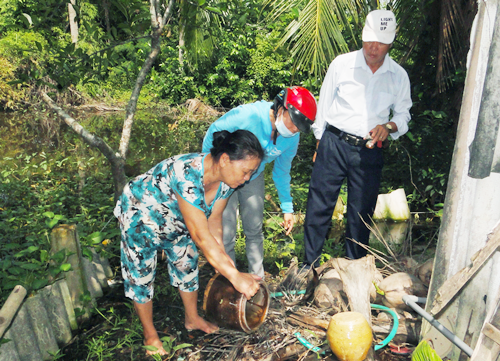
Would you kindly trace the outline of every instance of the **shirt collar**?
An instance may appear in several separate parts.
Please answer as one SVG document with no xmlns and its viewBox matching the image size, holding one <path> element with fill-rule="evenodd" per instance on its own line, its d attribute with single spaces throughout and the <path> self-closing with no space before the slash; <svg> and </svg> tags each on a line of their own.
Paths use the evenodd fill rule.
<svg viewBox="0 0 500 361">
<path fill-rule="evenodd" d="M 366 63 L 366 61 L 363 54 L 363 49 L 359 49 L 356 55 L 355 63 L 354 67 L 359 67 L 371 73 L 371 71 Z M 384 59 L 384 61 L 382 65 L 377 71 L 379 73 L 383 73 L 389 71 L 393 73 L 395 73 L 394 65 L 392 64 L 391 59 L 387 53 Z"/>
</svg>

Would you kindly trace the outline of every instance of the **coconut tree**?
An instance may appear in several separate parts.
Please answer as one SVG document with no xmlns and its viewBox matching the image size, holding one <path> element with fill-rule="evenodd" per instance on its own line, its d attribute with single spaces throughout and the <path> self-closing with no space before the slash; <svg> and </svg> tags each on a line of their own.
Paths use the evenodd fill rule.
<svg viewBox="0 0 500 361">
<path fill-rule="evenodd" d="M 205 6 L 205 0 L 201 0 L 198 2 L 193 2 L 189 0 L 180 0 L 179 5 L 179 63 L 184 66 L 184 59 L 187 55 L 188 64 L 196 64 L 201 58 L 210 58 L 213 52 L 214 46 L 214 38 L 211 29 L 220 29 L 221 25 L 221 18 L 222 12 L 216 7 L 209 7 Z"/>
<path fill-rule="evenodd" d="M 200 62 L 211 57 L 216 46 L 217 42 L 218 34 L 225 29 L 230 28 L 234 18 L 245 12 L 245 5 L 239 0 L 179 0 L 178 4 L 179 12 L 179 64 L 194 67 Z"/>
<path fill-rule="evenodd" d="M 296 17 L 287 27 L 279 44 L 288 46 L 295 60 L 294 70 L 308 70 L 319 82 L 323 77 L 330 63 L 336 55 L 360 48 L 360 36 L 364 19 L 369 11 L 380 8 L 379 1 L 339 0 L 267 0 L 266 4 L 271 10 L 268 20 L 272 21 L 286 13 L 295 13 Z M 438 66 L 436 76 L 440 91 L 445 90 L 449 77 L 457 69 L 464 66 L 465 56 L 469 43 L 468 38 L 471 25 L 477 9 L 476 0 L 442 0 L 439 7 L 433 0 L 391 0 L 384 7 L 392 10 L 398 20 L 398 34 L 394 46 L 397 50 L 400 63 L 405 63 L 413 57 L 426 61 L 433 57 Z M 427 45 L 423 38 L 430 34 L 435 34 L 439 40 Z M 437 55 L 430 53 L 437 47 Z"/>
<path fill-rule="evenodd" d="M 278 46 L 288 45 L 294 60 L 294 70 L 308 70 L 317 78 L 324 74 L 331 60 L 338 54 L 348 52 L 350 47 L 358 43 L 355 36 L 356 30 L 359 26 L 359 15 L 362 10 L 360 4 L 355 1 L 343 0 L 270 0 L 265 3 L 270 7 L 271 11 L 267 19 L 269 21 L 274 21 L 285 13 L 296 13 L 296 18 L 290 22 Z"/>
</svg>

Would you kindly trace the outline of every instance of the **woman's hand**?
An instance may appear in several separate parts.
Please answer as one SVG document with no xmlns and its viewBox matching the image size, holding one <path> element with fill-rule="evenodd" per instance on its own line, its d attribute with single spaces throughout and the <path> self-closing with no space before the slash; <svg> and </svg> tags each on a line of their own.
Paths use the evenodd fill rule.
<svg viewBox="0 0 500 361">
<path fill-rule="evenodd" d="M 228 199 L 219 200 L 214 204 L 212 213 L 208 220 L 208 227 L 210 232 L 220 246 L 224 247 L 223 244 L 223 232 L 222 219 L 222 215 L 227 203 Z"/>
<path fill-rule="evenodd" d="M 252 274 L 244 273 L 240 273 L 233 279 L 235 280 L 230 280 L 236 290 L 241 293 L 245 295 L 245 296 L 249 301 L 258 291 L 261 285 L 256 281 L 261 280 L 261 277 Z"/>
<path fill-rule="evenodd" d="M 316 142 L 316 147 L 312 160 L 314 164 L 316 159 L 317 153 L 317 151 L 319 144 L 320 141 L 318 139 Z"/>
<path fill-rule="evenodd" d="M 203 253 L 207 260 L 214 268 L 231 282 L 241 273 L 236 269 L 233 261 L 227 254 L 222 243 L 221 216 L 225 203 L 219 200 L 214 206 L 213 212 L 209 222 L 205 216 L 204 212 L 189 203 L 177 194 L 177 200 L 186 225 L 192 238 L 196 245 Z M 218 234 L 215 237 L 213 233 Z"/>
<path fill-rule="evenodd" d="M 284 221 L 282 224 L 282 225 L 286 232 L 287 237 L 291 232 L 294 226 L 295 221 L 293 213 L 283 213 Z"/>
</svg>

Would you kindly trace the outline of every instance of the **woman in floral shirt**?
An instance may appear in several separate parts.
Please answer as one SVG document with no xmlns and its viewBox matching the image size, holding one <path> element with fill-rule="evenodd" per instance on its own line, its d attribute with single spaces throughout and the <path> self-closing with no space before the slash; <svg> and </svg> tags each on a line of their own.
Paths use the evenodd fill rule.
<svg viewBox="0 0 500 361">
<path fill-rule="evenodd" d="M 237 271 L 230 257 L 226 254 L 222 241 L 222 213 L 233 190 L 247 181 L 258 168 L 264 153 L 258 139 L 250 131 L 240 130 L 231 133 L 225 130 L 214 134 L 213 148 L 207 154 L 197 153 L 174 156 L 163 161 L 144 174 L 127 183 L 113 213 L 119 219 L 122 236 L 121 247 L 121 262 L 126 296 L 132 299 L 144 329 L 144 344 L 155 346 L 158 350 L 150 353 L 166 354 L 153 323 L 152 312 L 153 285 L 156 271 L 157 252 L 162 250 L 166 253 L 171 284 L 178 288 L 185 308 L 185 327 L 189 330 L 198 329 L 208 333 L 216 331 L 217 326 L 201 318 L 197 311 L 198 283 L 198 254 L 197 247 L 201 249 L 210 264 L 231 282 L 235 288 L 249 299 L 257 292 L 259 277 Z"/>
</svg>

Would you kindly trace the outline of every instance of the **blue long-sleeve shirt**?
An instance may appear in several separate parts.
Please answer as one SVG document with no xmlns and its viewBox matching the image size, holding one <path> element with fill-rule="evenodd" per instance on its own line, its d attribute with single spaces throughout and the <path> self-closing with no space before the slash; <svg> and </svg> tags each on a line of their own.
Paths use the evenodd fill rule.
<svg viewBox="0 0 500 361">
<path fill-rule="evenodd" d="M 264 169 L 266 164 L 274 161 L 273 172 L 273 180 L 277 189 L 281 208 L 283 213 L 293 213 L 293 207 L 292 198 L 290 192 L 290 172 L 292 160 L 296 154 L 300 138 L 299 134 L 289 138 L 278 136 L 275 146 L 271 138 L 272 130 L 272 126 L 270 118 L 270 110 L 272 102 L 260 101 L 254 103 L 242 105 L 233 109 L 214 122 L 209 128 L 203 142 L 203 152 L 209 152 L 212 147 L 213 141 L 213 133 L 224 130 L 231 132 L 241 129 L 251 131 L 259 140 L 265 152 L 265 156 L 259 168 L 252 177 L 254 180 Z"/>
</svg>

